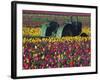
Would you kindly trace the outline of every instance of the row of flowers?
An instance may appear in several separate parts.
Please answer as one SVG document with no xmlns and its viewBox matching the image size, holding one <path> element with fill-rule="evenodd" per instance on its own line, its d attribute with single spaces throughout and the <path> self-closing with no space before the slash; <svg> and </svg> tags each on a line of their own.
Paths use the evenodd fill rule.
<svg viewBox="0 0 100 80">
<path fill-rule="evenodd" d="M 32 37 L 37 36 L 41 36 L 41 28 L 39 27 L 31 28 L 33 27 L 23 27 L 23 31 L 22 29 L 23 33 L 23 35 L 26 36 L 31 36 Z M 90 35 L 90 31 L 91 32 L 89 27 L 85 26 L 82 28 L 82 32 L 80 33 L 87 33 L 85 34 Z"/>
<path fill-rule="evenodd" d="M 90 39 L 89 37 L 70 37 L 54 38 L 55 37 L 49 38 L 29 38 L 23 37 L 23 69 L 36 69 L 49 68 L 53 68 L 70 67 L 75 67 L 86 66 L 90 66 L 91 60 L 91 54 L 90 54 L 91 52 L 90 45 L 91 47 L 90 42 L 91 44 Z"/>
<path fill-rule="evenodd" d="M 29 38 L 23 37 L 23 43 L 29 42 L 29 43 L 42 42 L 40 41 L 53 42 L 58 42 L 71 41 L 71 42 L 76 41 L 80 42 L 81 41 L 87 41 L 91 39 L 90 37 L 83 37 L 78 36 L 74 37 L 63 37 L 61 38 L 57 37 L 53 37 L 41 38 L 42 39 L 38 38 L 31 38 L 33 37 Z"/>
<path fill-rule="evenodd" d="M 23 35 L 28 36 L 40 36 L 41 32 L 41 31 L 39 27 L 34 28 L 30 27 L 23 27 L 23 31 L 22 29 L 23 33 L 22 31 Z"/>
</svg>

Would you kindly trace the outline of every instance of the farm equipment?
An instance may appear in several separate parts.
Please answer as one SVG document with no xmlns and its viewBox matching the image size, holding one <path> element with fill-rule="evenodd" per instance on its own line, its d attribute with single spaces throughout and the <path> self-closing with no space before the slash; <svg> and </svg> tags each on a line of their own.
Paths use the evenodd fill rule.
<svg viewBox="0 0 100 80">
<path fill-rule="evenodd" d="M 60 26 L 58 22 L 54 21 L 50 21 L 47 25 L 43 24 L 45 25 L 42 25 L 42 30 L 41 30 L 43 34 L 40 36 L 48 37 L 52 36 L 53 37 L 58 37 L 71 36 L 76 36 L 80 35 L 80 34 L 82 30 L 82 23 L 78 21 L 78 16 L 71 16 L 70 19 L 70 21 L 65 23 L 63 26 Z M 44 27 L 45 29 L 43 32 Z"/>
<path fill-rule="evenodd" d="M 74 18 L 76 17 L 71 16 L 71 22 L 69 22 L 65 24 L 62 32 L 62 36 L 76 36 L 80 35 L 80 34 L 82 30 L 82 23 L 78 21 L 78 17 Z"/>
</svg>

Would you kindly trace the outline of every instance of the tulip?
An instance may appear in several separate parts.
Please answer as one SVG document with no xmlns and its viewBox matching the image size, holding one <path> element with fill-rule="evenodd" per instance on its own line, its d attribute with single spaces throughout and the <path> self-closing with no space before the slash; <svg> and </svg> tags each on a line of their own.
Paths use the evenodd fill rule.
<svg viewBox="0 0 100 80">
<path fill-rule="evenodd" d="M 88 38 L 76 37 L 68 37 L 56 38 L 52 37 L 48 38 L 35 38 L 29 37 L 31 38 L 25 37 L 23 37 L 23 68 L 25 69 L 29 69 L 33 68 L 31 69 L 46 68 L 51 68 L 68 67 L 85 66 L 89 66 L 90 64 L 91 58 L 90 54 L 91 56 L 90 42 L 91 38 L 87 37 Z M 28 30 L 30 30 L 29 28 Z"/>
</svg>

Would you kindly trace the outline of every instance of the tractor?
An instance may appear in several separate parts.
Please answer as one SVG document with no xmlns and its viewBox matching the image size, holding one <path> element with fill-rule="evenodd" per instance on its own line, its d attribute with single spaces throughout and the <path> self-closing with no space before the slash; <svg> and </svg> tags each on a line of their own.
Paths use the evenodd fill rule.
<svg viewBox="0 0 100 80">
<path fill-rule="evenodd" d="M 42 35 L 40 36 L 48 37 L 52 37 L 50 36 L 55 37 L 59 37 L 72 36 L 76 36 L 80 35 L 80 34 L 82 31 L 82 22 L 78 21 L 78 16 L 71 16 L 70 19 L 70 21 L 65 23 L 63 26 L 60 26 L 58 22 L 54 21 L 51 21 L 47 24 L 43 24 L 42 27 Z M 46 30 L 43 30 L 44 29 Z"/>
</svg>

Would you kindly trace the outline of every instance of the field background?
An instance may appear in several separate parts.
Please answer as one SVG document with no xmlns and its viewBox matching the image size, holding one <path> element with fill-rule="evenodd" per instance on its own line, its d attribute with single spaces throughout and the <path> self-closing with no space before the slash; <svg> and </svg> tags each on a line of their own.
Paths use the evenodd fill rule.
<svg viewBox="0 0 100 80">
<path fill-rule="evenodd" d="M 77 21 L 82 23 L 82 32 L 80 33 L 85 33 L 90 36 L 92 34 L 90 33 L 91 29 L 90 30 L 91 26 L 90 27 L 91 22 L 90 19 L 91 21 L 91 14 L 87 13 L 74 13 L 68 12 L 70 13 L 66 12 L 67 13 L 61 12 L 63 13 L 55 12 L 49 12 L 43 11 L 45 12 L 41 11 L 37 11 L 27 10 L 23 10 L 23 36 L 28 36 L 26 35 L 33 36 L 41 36 L 41 35 L 44 31 L 40 28 L 42 28 L 42 25 L 50 23 L 50 21 L 55 21 L 59 24 L 59 28 L 62 27 L 66 26 L 64 25 L 70 22 L 72 22 L 72 20 Z M 74 19 L 71 19 L 71 15 L 72 17 Z M 59 35 L 58 33 L 57 35 Z"/>
</svg>

